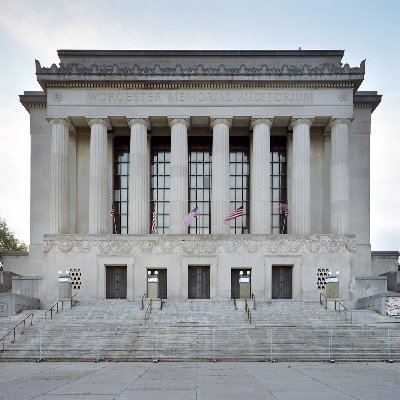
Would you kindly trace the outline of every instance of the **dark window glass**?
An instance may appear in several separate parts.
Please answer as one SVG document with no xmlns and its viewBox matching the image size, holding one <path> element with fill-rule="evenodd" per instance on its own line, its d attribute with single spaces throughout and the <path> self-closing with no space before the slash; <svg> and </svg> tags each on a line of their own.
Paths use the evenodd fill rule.
<svg viewBox="0 0 400 400">
<path fill-rule="evenodd" d="M 170 137 L 160 137 L 154 136 L 151 140 L 151 198 L 150 227 L 152 223 L 152 215 L 156 206 L 157 214 L 157 234 L 168 234 L 170 229 L 169 219 L 170 209 L 170 154 L 171 148 L 170 141 Z"/>
<path fill-rule="evenodd" d="M 243 205 L 245 215 L 229 221 L 231 234 L 244 234 L 249 233 L 249 218 L 246 217 L 250 214 L 250 197 L 249 199 L 250 188 L 249 169 L 250 171 L 249 158 L 249 137 L 233 136 L 230 139 L 230 211 L 233 211 Z"/>
<path fill-rule="evenodd" d="M 284 221 L 285 217 L 280 210 L 280 204 L 287 203 L 287 172 L 286 167 L 287 145 L 287 141 L 285 137 L 276 136 L 272 136 L 270 144 L 271 159 L 271 211 L 272 215 L 271 222 L 271 230 L 273 234 L 287 233 L 287 221 Z"/>
<path fill-rule="evenodd" d="M 188 182 L 189 188 L 189 206 L 188 213 L 198 206 L 198 212 L 197 217 L 192 221 L 188 229 L 189 234 L 209 234 L 211 227 L 210 200 L 211 202 L 211 185 L 212 137 L 189 137 L 188 146 L 189 144 L 189 178 Z"/>
<path fill-rule="evenodd" d="M 115 210 L 115 215 L 113 223 L 113 233 L 124 234 L 128 234 L 128 205 L 129 201 L 128 196 L 129 166 L 129 162 L 130 140 L 129 136 L 118 136 L 114 138 L 114 164 L 113 187 L 113 203 Z"/>
</svg>

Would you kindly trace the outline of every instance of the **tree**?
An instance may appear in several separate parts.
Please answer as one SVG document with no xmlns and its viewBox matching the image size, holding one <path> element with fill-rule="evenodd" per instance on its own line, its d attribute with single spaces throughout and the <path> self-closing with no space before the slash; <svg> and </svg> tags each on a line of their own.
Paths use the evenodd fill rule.
<svg viewBox="0 0 400 400">
<path fill-rule="evenodd" d="M 0 268 L 2 265 L 2 251 L 28 251 L 28 246 L 24 242 L 19 240 L 15 237 L 13 232 L 9 229 L 5 220 L 0 217 Z"/>
</svg>

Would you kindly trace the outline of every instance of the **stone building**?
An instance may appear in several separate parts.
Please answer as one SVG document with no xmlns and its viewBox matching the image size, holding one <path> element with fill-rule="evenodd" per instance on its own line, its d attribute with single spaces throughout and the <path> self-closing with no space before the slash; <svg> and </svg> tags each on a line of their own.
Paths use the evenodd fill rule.
<svg viewBox="0 0 400 400">
<path fill-rule="evenodd" d="M 45 68 L 36 60 L 36 75 L 43 92 L 24 92 L 19 99 L 30 115 L 31 153 L 31 241 L 29 257 L 5 256 L 6 269 L 25 275 L 40 277 L 40 298 L 49 302 L 58 298 L 58 271 L 70 271 L 74 291 L 83 299 L 119 298 L 138 299 L 148 292 L 150 283 L 159 280 L 158 296 L 172 299 L 205 298 L 222 300 L 254 294 L 259 300 L 286 299 L 317 301 L 329 274 L 339 272 L 340 298 L 353 307 L 361 292 L 357 278 L 371 276 L 370 215 L 370 145 L 371 115 L 382 97 L 375 92 L 358 91 L 366 73 L 364 60 L 357 68 L 341 63 L 344 51 L 330 50 L 263 51 L 135 51 L 59 50 L 60 63 Z M 197 206 L 197 214 L 188 227 L 181 223 Z M 225 221 L 228 215 L 239 209 L 244 215 Z"/>
</svg>

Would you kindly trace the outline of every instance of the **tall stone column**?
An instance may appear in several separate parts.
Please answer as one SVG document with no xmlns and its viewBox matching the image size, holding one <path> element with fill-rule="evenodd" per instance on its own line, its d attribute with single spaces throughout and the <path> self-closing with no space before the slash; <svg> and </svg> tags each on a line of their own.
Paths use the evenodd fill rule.
<svg viewBox="0 0 400 400">
<path fill-rule="evenodd" d="M 289 204 L 290 220 L 290 233 L 295 234 L 306 234 L 310 233 L 310 156 L 310 128 L 312 124 L 312 119 L 294 119 L 291 125 L 293 129 L 293 144 L 291 204 Z"/>
<path fill-rule="evenodd" d="M 107 219 L 110 213 L 109 206 L 109 200 L 107 197 L 107 129 L 111 128 L 108 119 L 99 118 L 87 119 L 91 128 L 90 145 L 89 189 L 89 234 L 103 234 L 107 233 Z"/>
<path fill-rule="evenodd" d="M 149 170 L 148 166 L 150 162 L 148 152 L 147 131 L 150 127 L 149 119 L 128 119 L 128 123 L 131 129 L 130 144 L 129 186 L 129 211 L 128 232 L 135 235 L 146 234 L 150 232 L 150 211 L 149 201 L 150 183 Z"/>
<path fill-rule="evenodd" d="M 187 130 L 190 124 L 189 119 L 175 118 L 177 119 L 169 119 L 169 123 L 171 130 L 171 161 L 170 165 L 171 175 L 170 202 L 170 234 L 183 234 L 187 233 L 187 228 L 181 225 L 181 224 L 188 212 L 188 147 Z"/>
<path fill-rule="evenodd" d="M 251 204 L 250 209 L 250 230 L 252 234 L 271 234 L 271 196 L 270 177 L 271 173 L 270 168 L 270 130 L 273 120 L 271 119 L 253 119 L 251 125 L 253 132 L 251 160 L 250 193 Z"/>
<path fill-rule="evenodd" d="M 229 234 L 229 224 L 223 220 L 229 214 L 229 179 L 230 175 L 229 168 L 229 133 L 232 123 L 231 119 L 211 119 L 211 126 L 213 130 L 212 159 L 212 180 L 211 203 L 211 234 Z"/>
<path fill-rule="evenodd" d="M 69 130 L 70 124 L 68 119 L 50 119 L 51 129 L 51 182 L 50 205 L 50 221 L 49 234 L 63 234 L 68 233 L 69 219 L 69 213 L 68 206 L 69 202 L 68 195 L 68 158 L 69 136 Z"/>
<path fill-rule="evenodd" d="M 330 181 L 330 233 L 339 234 L 347 234 L 349 227 L 349 161 L 348 138 L 348 128 L 351 121 L 348 119 L 333 119 L 330 124 L 331 130 L 331 158 Z"/>
</svg>

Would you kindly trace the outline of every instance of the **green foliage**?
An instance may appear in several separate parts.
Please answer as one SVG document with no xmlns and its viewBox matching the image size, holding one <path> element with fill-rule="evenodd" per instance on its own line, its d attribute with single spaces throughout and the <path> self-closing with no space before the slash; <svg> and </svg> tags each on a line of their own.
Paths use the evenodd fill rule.
<svg viewBox="0 0 400 400">
<path fill-rule="evenodd" d="M 24 242 L 19 240 L 15 237 L 13 233 L 8 227 L 5 220 L 2 218 L 0 218 L 0 259 L 1 257 L 1 252 L 6 251 L 28 251 L 28 246 Z"/>
</svg>

